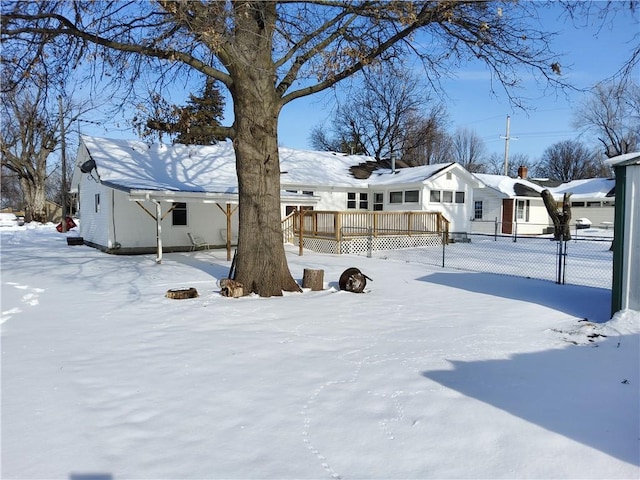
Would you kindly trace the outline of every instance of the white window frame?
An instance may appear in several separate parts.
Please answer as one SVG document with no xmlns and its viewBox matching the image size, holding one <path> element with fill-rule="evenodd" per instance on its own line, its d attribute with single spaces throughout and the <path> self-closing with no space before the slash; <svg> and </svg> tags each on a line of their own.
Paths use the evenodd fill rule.
<svg viewBox="0 0 640 480">
<path fill-rule="evenodd" d="M 474 220 L 481 220 L 483 217 L 483 201 L 481 200 L 477 200 L 475 201 L 474 202 Z"/>
<path fill-rule="evenodd" d="M 418 190 L 407 190 L 403 192 L 404 194 L 404 203 L 419 203 L 420 199 L 420 191 Z M 408 194 L 412 194 L 412 196 L 415 192 L 415 200 L 408 200 L 407 198 Z"/>
<path fill-rule="evenodd" d="M 403 198 L 404 196 L 402 191 L 390 191 L 389 194 L 389 204 L 402 204 L 403 202 Z"/>
</svg>

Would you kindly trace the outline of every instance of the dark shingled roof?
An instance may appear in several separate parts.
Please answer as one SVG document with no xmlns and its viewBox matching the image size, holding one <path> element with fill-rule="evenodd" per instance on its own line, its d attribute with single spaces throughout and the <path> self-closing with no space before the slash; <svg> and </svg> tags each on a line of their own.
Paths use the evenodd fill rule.
<svg viewBox="0 0 640 480">
<path fill-rule="evenodd" d="M 516 196 L 531 197 L 540 197 L 540 192 L 534 189 L 527 185 L 523 184 L 517 181 L 514 185 L 514 192 Z"/>
<path fill-rule="evenodd" d="M 383 159 L 377 162 L 375 161 L 366 161 L 357 165 L 353 166 L 349 168 L 351 174 L 358 179 L 368 179 L 372 173 L 379 169 L 392 169 L 392 162 L 388 159 Z M 395 169 L 406 168 L 410 166 L 401 160 L 395 160 Z"/>
</svg>

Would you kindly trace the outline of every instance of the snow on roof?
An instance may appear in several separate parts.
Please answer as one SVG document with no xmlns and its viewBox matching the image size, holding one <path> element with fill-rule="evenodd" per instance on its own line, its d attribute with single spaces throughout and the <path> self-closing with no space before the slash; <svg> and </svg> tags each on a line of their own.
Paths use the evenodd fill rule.
<svg viewBox="0 0 640 480">
<path fill-rule="evenodd" d="M 572 194 L 571 200 L 603 198 L 609 198 L 614 196 L 615 183 L 615 179 L 601 178 L 593 178 L 591 179 L 584 179 L 571 181 L 549 189 L 555 197 L 563 196 L 565 192 Z"/>
<path fill-rule="evenodd" d="M 534 196 L 539 196 L 540 193 L 544 188 L 534 183 L 518 178 L 513 178 L 502 175 L 482 174 L 476 174 L 474 175 L 487 186 L 496 190 L 505 195 L 510 197 L 517 196 L 525 196 L 529 197 Z"/>
<path fill-rule="evenodd" d="M 640 164 L 640 152 L 633 152 L 613 157 L 605 161 L 611 166 L 628 165 L 636 164 Z"/>
<path fill-rule="evenodd" d="M 195 192 L 226 192 L 237 191 L 237 184 L 232 146 L 226 143 L 214 146 L 198 146 L 176 145 L 148 144 L 142 141 L 128 140 L 116 140 L 82 136 L 82 142 L 86 147 L 92 159 L 96 162 L 98 174 L 102 182 L 130 190 L 161 190 Z"/>
<path fill-rule="evenodd" d="M 398 183 L 408 184 L 415 183 L 420 183 L 453 165 L 453 163 L 446 163 L 442 164 L 436 164 L 419 166 L 400 169 L 393 170 L 389 169 L 380 169 L 374 172 L 369 179 L 369 183 L 375 185 L 386 185 Z"/>
<path fill-rule="evenodd" d="M 231 142 L 224 142 L 210 146 L 148 144 L 142 141 L 109 139 L 96 137 L 82 136 L 82 141 L 97 166 L 101 182 L 129 190 L 167 190 L 171 191 L 237 193 L 237 181 L 235 165 L 235 154 Z M 338 153 L 280 148 L 281 176 L 282 185 L 362 187 L 401 183 L 417 183 L 423 181 L 453 164 L 441 164 L 399 169 L 394 174 L 389 170 L 378 170 L 367 179 L 357 179 L 350 172 L 350 168 L 368 161 L 376 161 L 373 157 Z"/>
</svg>

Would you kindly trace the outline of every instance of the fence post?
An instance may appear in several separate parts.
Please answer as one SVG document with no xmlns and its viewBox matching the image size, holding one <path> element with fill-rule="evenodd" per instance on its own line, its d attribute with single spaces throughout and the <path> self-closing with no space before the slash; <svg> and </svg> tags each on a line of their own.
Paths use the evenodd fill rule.
<svg viewBox="0 0 640 480">
<path fill-rule="evenodd" d="M 367 258 L 371 258 L 372 256 L 372 244 L 373 230 L 370 226 L 368 229 L 368 235 L 367 254 Z"/>
<path fill-rule="evenodd" d="M 513 241 L 514 243 L 517 242 L 518 230 L 518 223 L 517 221 L 513 223 L 515 223 L 514 232 Z"/>
<path fill-rule="evenodd" d="M 442 268 L 445 268 L 445 257 L 447 238 L 447 232 L 443 232 L 442 235 L 442 249 L 443 247 L 442 254 Z"/>
<path fill-rule="evenodd" d="M 566 260 L 567 242 L 562 236 L 557 243 L 557 255 L 558 259 L 557 270 L 557 275 L 556 284 L 565 284 L 566 278 Z"/>
<path fill-rule="evenodd" d="M 494 232 L 494 241 L 497 241 L 498 231 L 499 224 L 498 223 L 498 217 L 495 217 Z"/>
</svg>

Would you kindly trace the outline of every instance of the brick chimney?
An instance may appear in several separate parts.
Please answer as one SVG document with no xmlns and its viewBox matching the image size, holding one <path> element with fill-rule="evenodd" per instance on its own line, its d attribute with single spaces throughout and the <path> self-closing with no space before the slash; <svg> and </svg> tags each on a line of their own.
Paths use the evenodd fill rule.
<svg viewBox="0 0 640 480">
<path fill-rule="evenodd" d="M 525 166 L 519 166 L 518 169 L 518 177 L 521 179 L 527 179 L 528 171 L 527 167 Z"/>
</svg>

